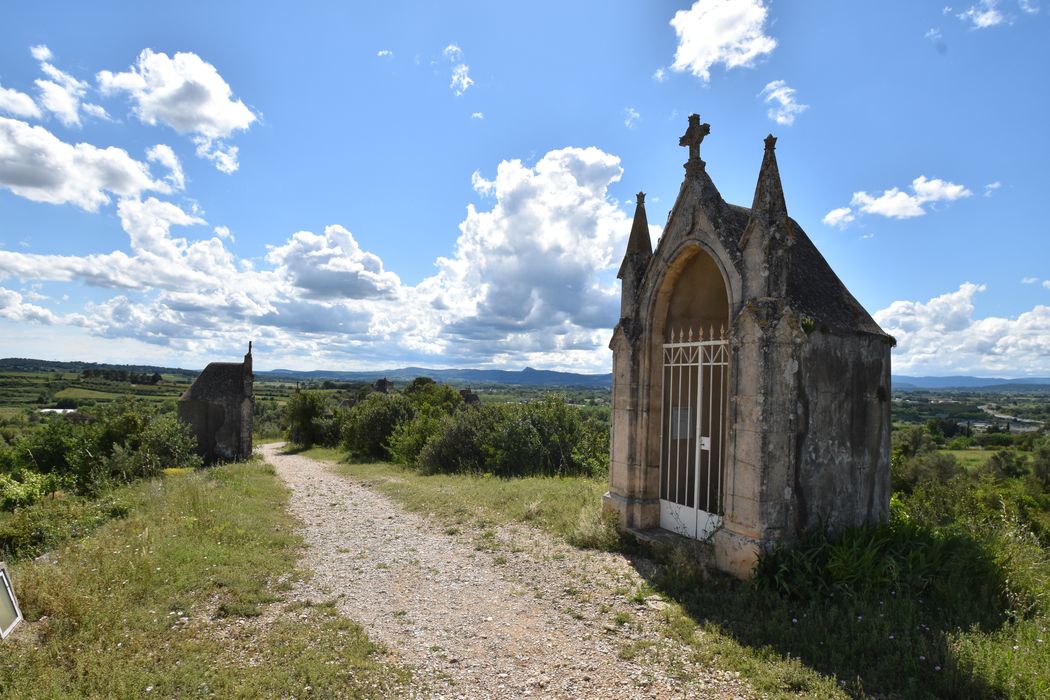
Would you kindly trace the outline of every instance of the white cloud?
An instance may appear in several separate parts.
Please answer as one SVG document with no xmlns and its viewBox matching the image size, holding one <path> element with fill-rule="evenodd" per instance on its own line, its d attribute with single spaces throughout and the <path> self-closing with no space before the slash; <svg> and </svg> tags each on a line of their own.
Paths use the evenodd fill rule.
<svg viewBox="0 0 1050 700">
<path fill-rule="evenodd" d="M 89 85 L 60 70 L 50 63 L 53 55 L 46 45 L 39 45 L 31 48 L 31 53 L 41 64 L 41 69 L 49 79 L 37 79 L 35 83 L 40 93 L 39 101 L 42 106 L 57 117 L 65 126 L 80 126 L 79 114 L 81 101 Z"/>
<path fill-rule="evenodd" d="M 1042 285 L 1045 288 L 1050 289 L 1050 280 L 1045 280 Z"/>
<path fill-rule="evenodd" d="M 0 287 L 0 318 L 21 322 L 34 322 L 51 325 L 60 319 L 51 311 L 40 306 L 24 302 L 22 295 L 12 290 Z"/>
<path fill-rule="evenodd" d="M 394 53 L 390 50 L 386 49 L 378 50 L 375 56 L 380 57 L 392 57 Z"/>
<path fill-rule="evenodd" d="M 165 124 L 181 134 L 192 134 L 198 156 L 213 160 L 220 171 L 229 173 L 237 170 L 237 148 L 223 142 L 238 131 L 247 130 L 258 118 L 240 99 L 233 98 L 232 89 L 216 68 L 193 53 L 176 53 L 173 57 L 144 48 L 133 66 L 127 72 L 115 73 L 103 70 L 96 78 L 104 95 L 125 91 L 133 101 L 135 113 L 140 120 L 150 125 Z"/>
<path fill-rule="evenodd" d="M 463 53 L 461 48 L 454 44 L 449 44 L 443 51 L 443 55 L 451 62 L 455 64 L 452 68 L 450 86 L 456 96 L 461 96 L 474 84 L 474 80 L 469 76 L 470 67 L 463 60 Z"/>
<path fill-rule="evenodd" d="M 837 226 L 843 229 L 856 218 L 851 208 L 847 207 L 833 209 L 826 214 L 822 221 L 825 225 L 832 226 Z"/>
<path fill-rule="evenodd" d="M 477 120 L 484 120 L 485 116 L 483 112 L 478 111 L 471 114 L 471 118 Z"/>
<path fill-rule="evenodd" d="M 151 162 L 157 162 L 169 169 L 169 174 L 163 178 L 174 190 L 185 190 L 185 178 L 180 161 L 171 147 L 165 144 L 158 144 L 147 150 L 147 159 Z"/>
<path fill-rule="evenodd" d="M 125 150 L 116 147 L 100 148 L 84 143 L 73 145 L 63 142 L 43 127 L 30 125 L 21 121 L 0 117 L 0 187 L 6 187 L 16 194 L 34 201 L 56 204 L 70 203 L 91 212 L 110 201 L 110 194 L 126 197 L 134 197 L 145 191 L 170 192 L 170 185 L 152 179 L 146 164 L 131 158 Z"/>
<path fill-rule="evenodd" d="M 401 280 L 393 273 L 385 270 L 382 261 L 378 256 L 362 250 L 350 231 L 339 225 L 326 226 L 323 236 L 307 231 L 296 232 L 285 245 L 271 249 L 265 259 L 277 266 L 279 276 L 287 279 L 299 290 L 304 298 L 317 300 L 344 299 L 392 298 L 396 296 Z"/>
<path fill-rule="evenodd" d="M 31 54 L 35 60 L 42 62 L 49 61 L 52 59 L 53 55 L 50 49 L 45 45 L 32 46 L 30 50 Z"/>
<path fill-rule="evenodd" d="M 760 93 L 766 103 L 772 105 L 766 114 L 779 125 L 792 125 L 796 116 L 807 110 L 809 106 L 795 101 L 796 89 L 789 87 L 784 80 L 776 80 L 767 84 Z"/>
<path fill-rule="evenodd" d="M 101 106 L 93 103 L 84 103 L 80 106 L 83 112 L 98 119 L 110 121 L 111 118 L 107 111 Z"/>
<path fill-rule="evenodd" d="M 761 57 L 773 51 L 778 42 L 764 33 L 768 12 L 762 0 L 697 0 L 690 9 L 677 11 L 670 23 L 677 33 L 678 42 L 672 69 L 678 71 L 689 71 L 706 82 L 710 80 L 710 68 L 721 63 L 727 69 L 752 66 Z"/>
<path fill-rule="evenodd" d="M 931 41 L 936 42 L 942 39 L 942 31 L 938 28 L 930 28 L 923 37 Z"/>
<path fill-rule="evenodd" d="M 270 250 L 259 269 L 225 247 L 232 237 L 223 225 L 204 230 L 201 216 L 159 199 L 123 198 L 117 206 L 118 219 L 128 238 L 129 250 L 78 256 L 41 255 L 0 250 L 0 279 L 80 283 L 122 291 L 103 302 L 88 303 L 75 315 L 59 316 L 56 299 L 40 304 L 54 307 L 51 320 L 12 296 L 0 316 L 77 326 L 85 336 L 147 342 L 191 363 L 204 354 L 239 346 L 244 338 L 253 337 L 272 357 L 311 357 L 313 362 L 355 366 L 393 363 L 522 367 L 527 364 L 596 371 L 608 368 L 605 347 L 619 308 L 615 273 L 632 220 L 608 191 L 622 175 L 619 158 L 593 147 L 552 150 L 530 167 L 517 160 L 500 162 L 491 180 L 475 172 L 471 182 L 478 193 L 492 198 L 486 209 L 468 204 L 454 251 L 436 261 L 437 273 L 415 285 L 406 285 L 346 229 L 334 224 L 319 234 L 301 230 Z M 152 149 L 161 164 L 164 149 Z"/>
<path fill-rule="evenodd" d="M 998 8 L 999 0 L 981 0 L 956 16 L 961 19 L 971 22 L 973 28 L 978 29 L 986 28 L 998 25 L 1004 22 L 1005 18 Z"/>
<path fill-rule="evenodd" d="M 624 126 L 630 129 L 634 129 L 640 119 L 640 114 L 632 107 L 628 107 L 624 109 Z"/>
<path fill-rule="evenodd" d="M 991 197 L 994 193 L 994 192 L 1002 187 L 1001 181 L 995 181 L 984 186 L 984 197 Z"/>
<path fill-rule="evenodd" d="M 1027 14 L 1039 14 L 1040 8 L 1035 0 L 1019 0 L 1020 9 Z"/>
<path fill-rule="evenodd" d="M 472 179 L 476 191 L 496 199 L 490 211 L 480 211 L 470 204 L 453 257 L 438 259 L 439 274 L 420 283 L 412 292 L 420 299 L 420 314 L 404 327 L 409 345 L 442 354 L 447 361 L 465 363 L 553 363 L 562 366 L 594 366 L 596 349 L 603 346 L 616 319 L 618 298 L 613 272 L 630 227 L 630 219 L 608 196 L 608 187 L 621 178 L 619 158 L 593 148 L 567 148 L 547 153 L 531 168 L 516 160 L 500 162 L 495 178 L 489 181 L 476 172 Z"/>
<path fill-rule="evenodd" d="M 17 90 L 5 88 L 0 84 L 0 112 L 4 112 L 19 117 L 40 119 L 41 113 L 39 108 L 30 96 Z"/>
<path fill-rule="evenodd" d="M 995 317 L 975 318 L 975 295 L 986 290 L 986 285 L 963 283 L 957 291 L 944 294 L 925 302 L 898 301 L 874 314 L 875 320 L 898 341 L 893 360 L 895 372 L 949 374 L 987 372 L 1013 374 L 1044 374 L 1050 371 L 1050 307 L 1039 305 L 1012 318 Z"/>
<path fill-rule="evenodd" d="M 469 75 L 469 66 L 462 64 L 457 64 L 452 70 L 450 86 L 458 97 L 473 85 L 474 81 Z"/>
<path fill-rule="evenodd" d="M 1036 277 L 1027 276 L 1022 278 L 1021 283 L 1024 284 L 1035 284 L 1040 280 Z"/>
<path fill-rule="evenodd" d="M 656 82 L 661 83 L 665 82 L 668 76 L 666 71 L 662 66 L 654 72 L 652 77 Z"/>
<path fill-rule="evenodd" d="M 836 208 L 824 216 L 823 222 L 828 225 L 835 225 L 843 228 L 855 219 L 857 213 L 875 214 L 890 218 L 904 219 L 922 216 L 926 213 L 925 205 L 940 202 L 948 202 L 971 196 L 972 192 L 964 186 L 937 179 L 929 179 L 924 176 L 920 176 L 912 181 L 911 187 L 913 192 L 909 194 L 895 187 L 885 191 L 877 197 L 863 191 L 854 193 L 849 207 Z"/>
</svg>

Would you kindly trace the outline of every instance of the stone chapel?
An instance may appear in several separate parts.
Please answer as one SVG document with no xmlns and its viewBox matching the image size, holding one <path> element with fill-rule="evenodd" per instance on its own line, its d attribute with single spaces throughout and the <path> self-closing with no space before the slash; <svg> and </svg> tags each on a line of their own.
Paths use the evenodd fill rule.
<svg viewBox="0 0 1050 700">
<path fill-rule="evenodd" d="M 247 458 L 251 455 L 254 403 L 251 341 L 242 363 L 211 362 L 180 398 L 178 404 L 178 418 L 190 426 L 197 442 L 197 451 L 206 463 Z"/>
<path fill-rule="evenodd" d="M 799 225 L 788 216 L 775 153 L 776 137 L 768 136 L 751 209 L 725 203 L 709 176 L 698 150 L 710 127 L 693 114 L 679 144 L 690 149 L 685 178 L 655 252 L 651 245 L 643 194 L 639 193 L 631 235 L 618 276 L 622 281 L 621 317 L 613 333 L 612 436 L 609 492 L 604 496 L 606 507 L 617 513 L 622 527 L 645 536 L 659 534 L 658 528 L 710 543 L 716 568 L 748 578 L 760 552 L 813 528 L 837 529 L 887 519 L 890 493 L 890 350 L 894 343 L 849 292 Z"/>
</svg>

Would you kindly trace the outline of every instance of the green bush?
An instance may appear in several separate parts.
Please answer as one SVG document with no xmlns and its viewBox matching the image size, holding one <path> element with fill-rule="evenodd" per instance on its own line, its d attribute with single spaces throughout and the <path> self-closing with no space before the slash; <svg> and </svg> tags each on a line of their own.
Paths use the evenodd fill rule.
<svg viewBox="0 0 1050 700">
<path fill-rule="evenodd" d="M 412 418 L 414 410 L 410 400 L 401 394 L 374 392 L 351 408 L 343 422 L 341 434 L 344 446 L 353 454 L 377 458 L 386 458 L 390 456 L 388 443 L 398 424 Z"/>
<path fill-rule="evenodd" d="M 940 452 L 919 452 L 915 456 L 904 458 L 898 458 L 891 461 L 891 476 L 894 489 L 906 493 L 911 493 L 918 483 L 926 481 L 947 481 L 966 472 L 952 455 Z"/>
<path fill-rule="evenodd" d="M 287 427 L 286 437 L 290 442 L 307 448 L 317 444 L 323 444 L 325 433 L 331 431 L 322 424 L 329 410 L 327 396 L 319 391 L 297 390 L 291 397 L 286 405 Z"/>
<path fill-rule="evenodd" d="M 504 477 L 533 475 L 546 476 L 599 476 L 607 472 L 608 456 L 608 429 L 596 418 L 583 419 L 579 410 L 567 404 L 562 396 L 551 395 L 542 400 L 521 404 L 490 405 L 473 407 L 424 426 L 430 432 L 418 454 L 417 465 L 428 473 L 445 472 L 489 473 Z M 413 427 L 410 423 L 394 441 L 400 451 L 402 444 L 419 445 L 421 436 L 408 434 Z"/>
</svg>

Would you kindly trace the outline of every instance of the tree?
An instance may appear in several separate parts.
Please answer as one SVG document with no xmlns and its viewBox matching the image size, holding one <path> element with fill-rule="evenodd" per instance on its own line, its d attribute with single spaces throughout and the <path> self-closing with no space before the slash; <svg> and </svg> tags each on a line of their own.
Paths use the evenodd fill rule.
<svg viewBox="0 0 1050 700">
<path fill-rule="evenodd" d="M 389 394 L 376 392 L 369 395 L 351 408 L 342 427 L 342 435 L 343 443 L 350 452 L 377 458 L 385 458 L 389 456 L 388 442 L 398 424 L 411 419 L 414 414 L 413 406 L 405 396 L 395 393 Z"/>
<path fill-rule="evenodd" d="M 287 403 L 286 410 L 288 421 L 287 438 L 290 442 L 309 448 L 319 441 L 323 428 L 321 423 L 328 409 L 326 396 L 316 391 L 305 390 L 294 393 Z"/>
</svg>

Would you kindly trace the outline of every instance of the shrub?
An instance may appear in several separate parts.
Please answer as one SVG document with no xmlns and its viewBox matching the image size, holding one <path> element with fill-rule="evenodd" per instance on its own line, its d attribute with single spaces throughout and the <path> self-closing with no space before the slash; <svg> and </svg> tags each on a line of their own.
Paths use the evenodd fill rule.
<svg viewBox="0 0 1050 700">
<path fill-rule="evenodd" d="M 351 452 L 360 455 L 378 458 L 390 457 L 388 443 L 398 424 L 413 417 L 413 408 L 411 403 L 404 395 L 374 392 L 350 409 L 342 426 L 342 438 L 344 446 Z"/>
<path fill-rule="evenodd" d="M 891 464 L 891 477 L 894 488 L 905 493 L 911 493 L 919 482 L 930 481 L 936 481 L 945 482 L 965 472 L 953 455 L 937 452 L 922 452 L 912 457 L 893 460 Z"/>
</svg>

